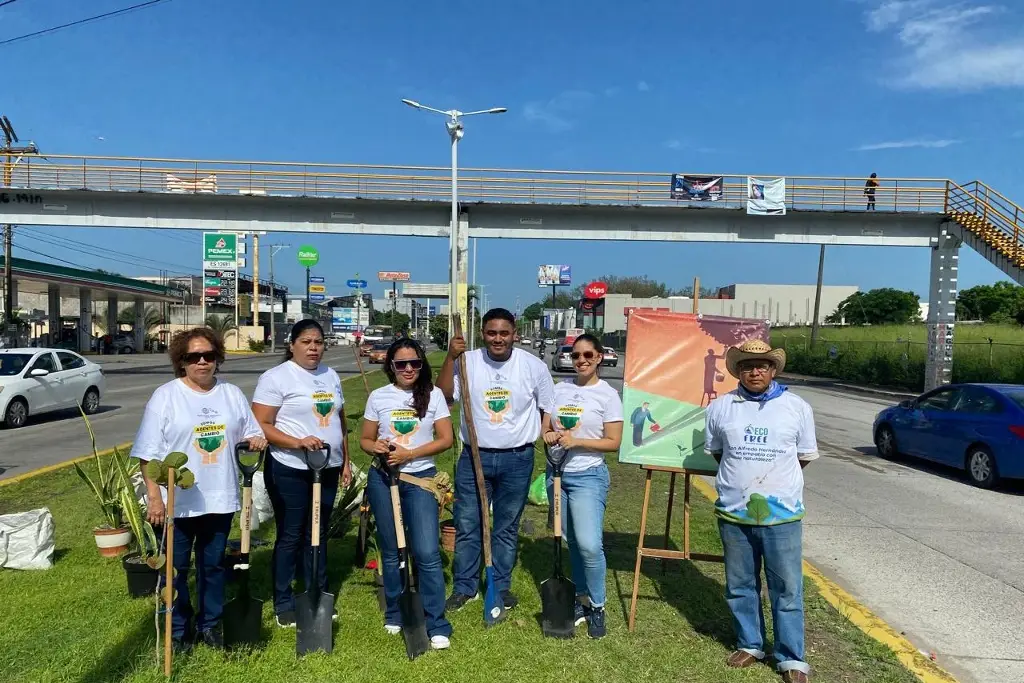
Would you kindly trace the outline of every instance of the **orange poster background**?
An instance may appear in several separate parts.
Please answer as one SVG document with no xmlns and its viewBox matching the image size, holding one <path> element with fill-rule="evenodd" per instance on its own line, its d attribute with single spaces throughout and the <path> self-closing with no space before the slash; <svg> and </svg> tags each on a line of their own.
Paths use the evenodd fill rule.
<svg viewBox="0 0 1024 683">
<path fill-rule="evenodd" d="M 750 339 L 768 340 L 768 327 L 763 321 L 719 316 L 711 316 L 638 309 L 630 314 L 627 325 L 626 364 L 624 379 L 627 387 L 697 406 L 706 406 L 713 397 L 735 389 L 737 382 L 725 369 L 724 355 L 727 349 Z"/>
</svg>

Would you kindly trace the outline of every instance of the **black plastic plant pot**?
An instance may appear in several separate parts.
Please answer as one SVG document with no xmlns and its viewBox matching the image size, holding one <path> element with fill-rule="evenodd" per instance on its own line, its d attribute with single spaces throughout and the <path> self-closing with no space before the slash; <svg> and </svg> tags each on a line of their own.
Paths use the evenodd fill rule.
<svg viewBox="0 0 1024 683">
<path fill-rule="evenodd" d="M 137 553 L 132 553 L 124 556 L 122 562 L 126 575 L 129 596 L 136 598 L 152 597 L 156 590 L 160 572 L 148 566 L 143 558 Z"/>
</svg>

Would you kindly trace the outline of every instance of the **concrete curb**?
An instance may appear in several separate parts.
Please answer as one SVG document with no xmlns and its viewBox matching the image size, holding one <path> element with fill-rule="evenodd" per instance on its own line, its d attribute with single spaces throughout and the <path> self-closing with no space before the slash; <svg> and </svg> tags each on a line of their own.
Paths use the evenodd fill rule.
<svg viewBox="0 0 1024 683">
<path fill-rule="evenodd" d="M 804 574 L 813 582 L 824 599 L 861 631 L 893 652 L 899 661 L 923 683 L 958 683 L 957 679 L 924 656 L 918 649 L 896 630 L 834 582 L 829 579 L 815 566 L 805 559 L 803 562 Z M 717 492 L 702 476 L 691 477 L 694 486 L 704 497 L 713 502 L 717 499 Z"/>
<path fill-rule="evenodd" d="M 780 383 L 795 386 L 806 386 L 838 390 L 889 399 L 896 402 L 917 397 L 920 394 L 878 387 L 873 387 L 851 384 L 829 378 L 823 378 L 800 375 L 790 375 L 785 373 L 779 377 Z"/>
</svg>

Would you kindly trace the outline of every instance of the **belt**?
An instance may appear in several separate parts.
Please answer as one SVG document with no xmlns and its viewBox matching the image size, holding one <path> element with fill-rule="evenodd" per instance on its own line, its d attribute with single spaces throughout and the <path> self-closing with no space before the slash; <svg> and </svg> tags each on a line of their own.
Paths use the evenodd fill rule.
<svg viewBox="0 0 1024 683">
<path fill-rule="evenodd" d="M 507 448 L 494 448 L 480 447 L 477 449 L 481 452 L 492 453 L 508 453 L 535 446 L 531 443 L 527 443 L 517 447 Z M 464 447 L 469 448 L 468 443 Z"/>
</svg>

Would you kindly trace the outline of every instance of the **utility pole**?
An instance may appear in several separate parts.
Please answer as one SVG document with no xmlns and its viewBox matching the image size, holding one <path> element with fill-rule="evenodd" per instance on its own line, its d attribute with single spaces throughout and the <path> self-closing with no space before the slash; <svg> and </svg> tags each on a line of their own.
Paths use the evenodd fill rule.
<svg viewBox="0 0 1024 683">
<path fill-rule="evenodd" d="M 251 303 L 252 321 L 253 326 L 259 326 L 259 299 L 260 295 L 259 278 L 259 233 L 253 232 L 253 244 L 252 248 L 253 254 L 253 268 L 252 272 L 253 282 L 253 294 Z"/>
<path fill-rule="evenodd" d="M 4 259 L 5 269 L 4 292 L 4 329 L 0 331 L 0 337 L 7 337 L 10 341 L 9 346 L 15 345 L 14 341 L 16 334 L 14 315 L 13 267 L 12 260 L 13 236 L 13 225 L 7 224 L 4 229 Z M 4 145 L 0 150 L 0 154 L 5 155 L 3 174 L 3 187 L 11 187 L 13 170 L 24 154 L 38 154 L 38 150 L 34 142 L 30 141 L 28 145 L 15 147 L 20 141 L 9 119 L 5 116 L 0 116 L 0 132 L 2 132 Z M 19 158 L 12 163 L 12 158 L 15 154 Z M 52 337 L 54 331 L 50 331 Z"/>
<path fill-rule="evenodd" d="M 825 251 L 825 245 L 821 244 L 820 250 L 816 290 L 810 343 L 812 347 L 816 344 L 819 333 L 819 320 L 820 308 L 823 280 L 823 274 Z"/>
<path fill-rule="evenodd" d="M 274 257 L 278 251 L 291 247 L 290 245 L 278 244 L 270 244 L 265 246 L 267 246 L 271 249 L 270 262 L 270 298 L 271 302 L 270 309 L 270 326 L 271 348 L 272 353 L 276 353 L 275 319 L 275 306 L 276 300 L 275 291 L 274 268 Z"/>
</svg>

